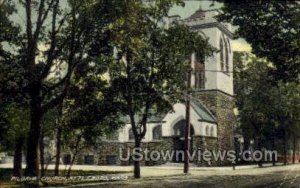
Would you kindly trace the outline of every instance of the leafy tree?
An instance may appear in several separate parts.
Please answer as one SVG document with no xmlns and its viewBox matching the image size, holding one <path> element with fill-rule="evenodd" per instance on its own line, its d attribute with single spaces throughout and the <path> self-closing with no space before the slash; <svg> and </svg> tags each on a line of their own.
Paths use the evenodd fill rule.
<svg viewBox="0 0 300 188">
<path fill-rule="evenodd" d="M 291 81 L 299 80 L 300 68 L 299 48 L 300 42 L 299 11 L 300 5 L 298 1 L 283 0 L 279 1 L 274 0 L 268 1 L 256 1 L 248 0 L 236 2 L 237 1 L 220 0 L 224 5 L 222 9 L 223 13 L 219 18 L 231 23 L 237 27 L 236 34 L 240 37 L 244 38 L 250 45 L 251 43 L 253 53 L 259 57 L 264 57 L 276 67 L 272 71 L 276 80 Z"/>
<path fill-rule="evenodd" d="M 299 104 L 296 102 L 299 98 L 299 84 L 291 82 L 277 82 L 270 70 L 274 69 L 271 63 L 265 60 L 246 53 L 236 52 L 234 55 L 234 74 L 235 78 L 234 83 L 237 102 L 236 102 L 239 112 L 241 127 L 245 137 L 249 139 L 254 138 L 259 150 L 262 147 L 270 147 L 273 150 L 282 148 L 276 144 L 276 140 L 282 140 L 283 148 L 284 162 L 287 163 L 287 153 L 288 141 L 289 139 L 298 137 L 299 123 Z"/>
<path fill-rule="evenodd" d="M 122 15 L 112 26 L 113 34 L 113 41 L 116 53 L 116 58 L 112 61 L 109 72 L 112 86 L 119 94 L 119 99 L 125 103 L 126 115 L 129 116 L 135 141 L 135 149 L 141 148 L 141 142 L 145 135 L 147 130 L 147 120 L 150 115 L 150 110 L 156 113 L 170 110 L 175 102 L 179 101 L 183 96 L 179 94 L 185 87 L 186 73 L 189 69 L 188 57 L 195 51 L 202 60 L 212 52 L 207 40 L 195 32 L 190 31 L 188 27 L 177 23 L 167 26 L 162 23 L 167 15 L 169 10 L 175 3 L 180 4 L 184 2 L 177 0 L 153 1 L 145 5 L 142 1 L 127 0 L 122 2 Z M 140 178 L 140 161 L 134 160 L 134 178 Z"/>
<path fill-rule="evenodd" d="M 285 163 L 287 162 L 286 158 L 287 140 L 291 133 L 291 127 L 298 127 L 291 124 L 291 122 L 295 122 L 291 116 L 294 113 L 289 110 L 295 109 L 288 104 L 290 104 L 289 100 L 296 96 L 291 97 L 287 96 L 292 92 L 291 88 L 287 90 L 288 85 L 299 84 L 299 73 L 300 69 L 299 54 L 299 11 L 300 5 L 298 1 L 253 1 L 247 0 L 242 2 L 238 2 L 219 0 L 224 3 L 223 12 L 219 17 L 220 20 L 225 20 L 232 23 L 233 25 L 238 26 L 236 32 L 237 36 L 245 38 L 247 42 L 251 44 L 253 53 L 259 57 L 265 58 L 273 64 L 273 68 L 268 70 L 272 73 L 274 78 L 272 82 L 274 87 L 267 87 L 272 90 L 263 90 L 269 93 L 269 99 L 274 98 L 273 103 L 262 103 L 270 107 L 267 113 L 271 116 L 272 122 L 277 128 L 279 132 L 271 132 L 281 139 L 283 139 L 284 149 Z M 260 67 L 257 67 L 257 71 L 260 71 Z M 281 79 L 284 83 L 280 83 Z M 265 132 L 270 133 L 270 131 L 265 131 Z"/>
<path fill-rule="evenodd" d="M 289 146 L 293 151 L 293 160 L 295 160 L 296 147 L 297 143 L 296 142 L 297 138 L 299 138 L 299 120 L 300 116 L 299 115 L 300 107 L 298 102 L 296 101 L 299 101 L 299 84 L 297 83 L 290 82 L 286 83 L 280 82 L 278 85 L 279 95 L 277 103 L 275 108 L 280 108 L 280 110 L 277 116 L 280 123 L 280 130 L 279 134 L 280 134 L 283 141 L 284 164 L 287 164 L 287 151 Z M 292 143 L 291 145 L 288 143 Z M 291 147 L 292 144 L 292 149 Z"/>
<path fill-rule="evenodd" d="M 19 27 L 11 21 L 11 17 L 16 11 L 12 0 L 5 0 L 0 2 L 0 107 L 0 147 L 6 150 L 10 151 L 10 150 L 14 151 L 14 159 L 13 176 L 21 177 L 22 165 L 22 155 L 24 147 L 23 143 L 26 138 L 26 133 L 28 129 L 29 120 L 28 119 L 29 115 L 27 101 L 27 96 L 19 92 L 20 85 L 24 85 L 26 81 L 23 76 L 23 69 L 17 63 L 15 55 L 10 48 L 15 49 L 19 41 L 20 37 L 19 33 L 21 28 Z"/>
<path fill-rule="evenodd" d="M 24 147 L 24 143 L 27 135 L 27 132 L 29 128 L 29 109 L 16 103 L 10 102 L 12 103 L 7 104 L 2 110 L 3 118 L 7 126 L 4 137 L 1 141 L 4 146 L 5 144 L 5 149 L 6 151 L 13 150 L 14 152 L 14 157 L 13 164 L 14 162 L 13 172 L 13 176 L 17 177 L 21 177 L 22 173 L 22 156 Z"/>
<path fill-rule="evenodd" d="M 24 73 L 22 78 L 27 81 L 25 85 L 20 85 L 18 91 L 21 93 L 26 93 L 29 99 L 30 117 L 30 125 L 27 144 L 26 161 L 27 164 L 25 172 L 26 176 L 38 176 L 39 168 L 38 155 L 38 147 L 41 131 L 41 121 L 44 113 L 50 109 L 49 104 L 50 101 L 46 101 L 44 97 L 48 91 L 46 89 L 45 81 L 50 73 L 60 51 L 57 43 L 58 33 L 61 33 L 59 23 L 61 23 L 58 16 L 59 12 L 59 0 L 41 0 L 40 2 L 36 1 L 27 0 L 24 2 L 18 2 L 24 6 L 26 23 L 24 34 L 21 30 L 19 34 L 22 38 L 21 42 L 18 43 L 19 47 L 18 55 L 15 56 Z M 45 51 L 41 51 L 39 45 L 42 43 L 49 46 Z M 46 20 L 50 20 L 50 27 L 45 27 Z"/>
<path fill-rule="evenodd" d="M 115 12 L 109 13 L 110 8 L 119 1 L 98 0 L 100 1 L 87 1 L 71 0 L 63 3 L 58 0 L 43 0 L 39 1 L 31 0 L 27 0 L 23 2 L 15 2 L 24 7 L 25 13 L 25 30 L 19 30 L 17 36 L 21 36 L 20 40 L 11 39 L 9 35 L 1 35 L 1 41 L 8 41 L 12 40 L 17 43 L 18 48 L 17 53 L 13 55 L 14 61 L 20 68 L 14 70 L 8 80 L 8 88 L 13 88 L 16 93 L 27 95 L 30 111 L 30 127 L 28 136 L 26 158 L 27 165 L 24 173 L 28 176 L 38 176 L 39 172 L 38 168 L 39 164 L 37 154 L 39 142 L 41 138 L 41 122 L 44 115 L 50 110 L 59 105 L 68 94 L 75 70 L 78 70 L 79 64 L 98 63 L 103 63 L 99 55 L 109 53 L 111 49 L 106 41 L 107 35 L 107 26 L 114 17 Z M 8 20 L 9 13 L 1 13 L 1 24 Z M 5 7 L 12 1 L 4 1 L 0 8 Z M 9 96 L 12 92 L 5 92 L 3 96 Z M 91 15 L 96 15 L 98 19 L 96 19 Z M 19 76 L 22 83 L 18 83 Z M 98 11 L 106 11 L 101 14 Z M 10 43 L 8 47 L 13 47 Z M 8 69 L 13 68 L 10 65 Z M 65 8 L 63 12 L 61 8 Z M 5 33 L 13 33 L 9 31 Z"/>
<path fill-rule="evenodd" d="M 19 32 L 20 28 L 10 20 L 12 14 L 16 14 L 16 10 L 14 6 L 13 1 L 9 0 L 1 1 L 0 8 L 0 102 L 3 107 L 10 102 L 25 103 L 26 99 L 26 95 L 21 95 L 18 91 L 20 87 L 19 86 L 25 84 L 24 76 L 22 67 L 17 64 L 16 58 L 12 52 L 8 47 L 15 48 L 20 38 Z"/>
<path fill-rule="evenodd" d="M 4 48 L 4 44 L 7 43 L 14 44 L 18 38 L 19 27 L 18 27 L 9 19 L 12 14 L 16 12 L 16 10 L 11 0 L 5 0 L 1 2 L 0 7 L 0 60 L 2 61 L 5 59 L 9 58 L 11 54 Z"/>
<path fill-rule="evenodd" d="M 55 175 L 58 175 L 59 171 L 60 148 L 62 143 L 61 136 L 66 133 L 70 134 L 67 138 L 73 139 L 75 153 L 79 153 L 81 141 L 85 143 L 94 144 L 99 136 L 114 129 L 120 125 L 118 111 L 118 103 L 114 102 L 114 97 L 113 90 L 108 90 L 109 86 L 102 75 L 107 72 L 108 63 L 113 54 L 111 41 L 111 30 L 110 25 L 115 21 L 116 16 L 120 14 L 120 1 L 102 0 L 98 1 L 87 1 L 83 3 L 80 1 L 71 1 L 70 6 L 73 7 L 72 11 L 74 16 L 76 15 L 77 21 L 70 24 L 66 31 L 78 30 L 78 38 L 74 41 L 75 49 L 75 54 L 79 54 L 79 58 L 74 58 L 74 68 L 64 96 L 62 102 L 59 107 L 61 112 L 61 116 L 57 128 L 57 150 Z M 70 61 L 74 53 L 67 48 L 64 54 L 66 61 Z M 68 175 L 71 171 L 71 165 L 68 173 Z M 107 128 L 110 124 L 111 128 Z M 70 131 L 74 131 L 71 135 Z M 74 161 L 76 156 L 74 155 Z"/>
<path fill-rule="evenodd" d="M 291 133 L 293 141 L 293 163 L 295 163 L 296 154 L 297 150 L 296 151 L 297 145 L 297 140 L 299 140 L 300 136 L 300 108 L 299 104 L 300 98 L 300 85 L 297 83 L 289 83 L 285 86 L 287 87 L 289 103 L 289 107 L 291 123 L 291 129 L 288 131 Z M 299 148 L 299 144 L 298 142 L 298 146 Z"/>
<path fill-rule="evenodd" d="M 255 56 L 248 54 L 236 52 L 234 55 L 234 74 L 235 78 L 234 82 L 236 97 L 236 102 L 239 112 L 239 117 L 241 125 L 241 128 L 245 136 L 247 141 L 254 138 L 257 149 L 260 150 L 264 147 L 267 147 L 263 144 L 269 139 L 275 141 L 273 137 L 275 133 L 273 120 L 277 116 L 274 109 L 277 95 L 275 95 L 277 89 L 272 76 L 267 73 L 272 69 L 269 63 L 265 60 L 256 58 Z M 261 163 L 258 164 L 261 166 Z"/>
<path fill-rule="evenodd" d="M 62 128 L 63 140 L 73 154 L 70 166 L 67 173 L 67 177 L 70 177 L 71 169 L 77 155 L 82 149 L 92 147 L 92 146 L 96 147 L 100 137 L 111 133 L 117 129 L 123 124 L 120 120 L 121 105 L 114 99 L 113 93 L 111 93 L 107 86 L 108 83 L 102 77 L 97 74 L 93 73 L 96 65 L 93 65 L 93 68 L 88 67 L 80 67 L 81 74 L 87 75 L 72 85 L 72 92 L 65 98 L 63 112 L 63 126 Z M 106 86 L 106 89 L 102 88 Z"/>
</svg>

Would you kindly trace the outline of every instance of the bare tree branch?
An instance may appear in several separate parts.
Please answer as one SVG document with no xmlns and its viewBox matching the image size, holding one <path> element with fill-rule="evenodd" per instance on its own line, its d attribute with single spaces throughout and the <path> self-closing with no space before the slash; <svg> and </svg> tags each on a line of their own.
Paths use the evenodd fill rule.
<svg viewBox="0 0 300 188">
<path fill-rule="evenodd" d="M 41 79 L 43 79 L 48 75 L 51 68 L 53 64 L 54 58 L 55 60 L 54 53 L 56 46 L 56 19 L 58 10 L 59 0 L 55 0 L 55 4 L 54 3 L 52 18 L 51 39 L 50 37 L 51 42 L 49 51 L 47 53 L 47 60 L 46 65 L 43 72 L 41 76 Z M 53 3 L 54 1 L 54 0 L 52 0 L 51 3 Z M 50 8 L 50 4 L 49 7 L 47 8 Z"/>
<path fill-rule="evenodd" d="M 29 42 L 33 41 L 32 40 L 32 24 L 31 13 L 32 15 L 31 10 L 31 0 L 26 0 L 25 8 L 26 10 L 26 30 L 28 42 L 28 44 L 29 46 Z"/>
<path fill-rule="evenodd" d="M 43 24 L 42 19 L 44 10 L 45 0 L 41 0 L 39 6 L 38 12 L 36 25 L 36 29 L 34 33 L 33 38 L 34 42 L 36 43 L 40 34 L 40 30 L 41 30 Z"/>
<path fill-rule="evenodd" d="M 47 18 L 49 12 L 53 5 L 55 0 L 51 0 L 51 1 L 48 6 L 48 7 L 45 12 L 44 15 L 43 15 L 41 20 L 42 24 L 44 23 Z M 56 7 L 58 5 L 59 1 L 56 1 Z"/>
</svg>

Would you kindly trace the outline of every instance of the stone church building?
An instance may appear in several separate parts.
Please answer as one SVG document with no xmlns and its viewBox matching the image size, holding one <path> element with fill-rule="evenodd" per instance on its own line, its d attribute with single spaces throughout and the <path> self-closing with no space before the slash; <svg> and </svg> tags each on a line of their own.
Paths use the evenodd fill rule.
<svg viewBox="0 0 300 188">
<path fill-rule="evenodd" d="M 193 88 L 191 103 L 191 150 L 227 150 L 233 148 L 233 126 L 235 123 L 235 117 L 233 111 L 234 106 L 233 89 L 233 52 L 231 47 L 231 43 L 233 38 L 230 25 L 218 22 L 214 17 L 218 14 L 218 10 L 209 10 L 207 11 L 199 10 L 183 21 L 179 16 L 171 16 L 166 20 L 167 24 L 178 21 L 189 26 L 191 30 L 197 31 L 205 34 L 209 39 L 210 44 L 221 51 L 206 59 L 204 63 L 198 61 L 195 54 L 190 55 L 193 69 L 192 79 L 191 83 Z M 147 126 L 147 132 L 145 137 L 142 142 L 142 147 L 151 150 L 184 150 L 185 111 L 185 103 L 178 103 L 173 106 L 174 111 L 149 118 Z M 125 119 L 127 124 L 112 135 L 105 137 L 99 144 L 98 148 L 84 151 L 77 160 L 78 164 L 118 165 L 128 165 L 132 163 L 132 160 L 124 161 L 119 160 L 120 150 L 123 150 L 122 154 L 126 156 L 127 148 L 134 148 L 134 139 L 129 120 Z M 163 161 L 145 161 L 141 164 L 148 165 L 154 165 L 163 163 Z M 193 161 L 198 165 L 221 165 L 217 162 L 209 164 L 205 164 L 199 161 Z M 70 156 L 66 155 L 63 158 L 64 163 L 68 163 Z M 175 158 L 169 162 L 178 162 Z"/>
</svg>

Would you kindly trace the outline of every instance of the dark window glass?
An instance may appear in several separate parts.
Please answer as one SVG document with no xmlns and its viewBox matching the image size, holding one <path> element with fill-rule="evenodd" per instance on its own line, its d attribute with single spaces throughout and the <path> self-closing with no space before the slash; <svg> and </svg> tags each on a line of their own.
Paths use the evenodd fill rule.
<svg viewBox="0 0 300 188">
<path fill-rule="evenodd" d="M 222 38 L 220 38 L 220 61 L 221 71 L 224 71 L 224 43 Z"/>
<path fill-rule="evenodd" d="M 204 63 L 196 63 L 195 66 L 195 88 L 201 89 L 205 89 L 205 67 Z"/>
<path fill-rule="evenodd" d="M 129 129 L 128 136 L 129 134 L 129 140 L 134 140 L 134 135 L 132 129 Z"/>
<path fill-rule="evenodd" d="M 210 136 L 209 131 L 209 127 L 207 125 L 205 133 L 206 131 L 205 135 L 206 133 L 206 136 Z"/>
<path fill-rule="evenodd" d="M 63 163 L 66 165 L 70 164 L 71 162 L 71 155 L 69 154 L 65 154 L 67 155 L 64 155 L 63 159 Z"/>
<path fill-rule="evenodd" d="M 161 138 L 161 126 L 160 125 L 156 126 L 153 130 L 153 140 L 160 140 Z"/>
<path fill-rule="evenodd" d="M 231 52 L 231 47 L 229 38 L 227 38 L 228 47 L 229 51 L 230 54 Z"/>
<path fill-rule="evenodd" d="M 91 165 L 95 164 L 94 163 L 94 155 L 87 155 L 85 156 L 84 157 L 84 164 Z"/>
<path fill-rule="evenodd" d="M 117 156 L 113 155 L 109 155 L 106 157 L 107 165 L 116 165 L 117 163 Z"/>
<path fill-rule="evenodd" d="M 226 41 L 227 40 L 223 40 L 225 41 L 225 70 L 227 72 L 229 72 L 229 58 L 228 43 Z"/>
</svg>

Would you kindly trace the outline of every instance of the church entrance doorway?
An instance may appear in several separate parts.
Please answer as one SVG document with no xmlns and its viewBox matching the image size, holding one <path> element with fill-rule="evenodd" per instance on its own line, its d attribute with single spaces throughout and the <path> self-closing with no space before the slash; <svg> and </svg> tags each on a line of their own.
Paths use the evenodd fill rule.
<svg viewBox="0 0 300 188">
<path fill-rule="evenodd" d="M 182 120 L 178 121 L 173 127 L 173 134 L 174 132 L 173 139 L 173 149 L 174 153 L 172 162 L 179 163 L 184 162 L 184 148 L 185 150 L 184 139 L 186 122 L 183 118 Z M 193 140 L 194 130 L 192 124 L 191 126 L 190 133 L 191 137 L 190 144 L 190 152 L 194 152 L 192 150 Z"/>
</svg>

